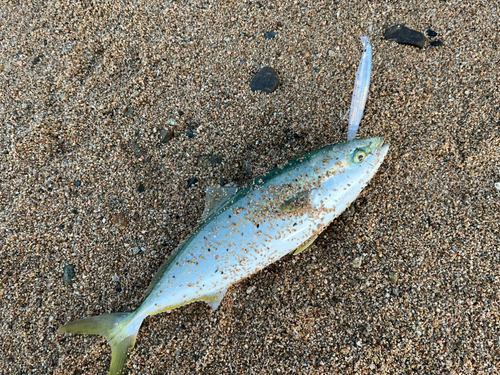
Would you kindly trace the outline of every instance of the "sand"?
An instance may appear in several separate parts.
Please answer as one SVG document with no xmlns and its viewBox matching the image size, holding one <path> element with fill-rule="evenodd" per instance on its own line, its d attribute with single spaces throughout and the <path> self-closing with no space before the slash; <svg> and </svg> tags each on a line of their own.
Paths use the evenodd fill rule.
<svg viewBox="0 0 500 375">
<path fill-rule="evenodd" d="M 61 335 L 55 331 L 63 323 L 83 317 L 137 308 L 153 274 L 180 240 L 189 235 L 203 211 L 205 188 L 222 183 L 238 185 L 310 150 L 346 139 L 347 121 L 340 118 L 349 107 L 362 46 L 359 38 L 372 26 L 373 66 L 369 99 L 357 137 L 383 136 L 392 146 L 383 166 L 346 215 L 336 220 L 307 251 L 295 257 L 289 256 L 230 289 L 217 312 L 200 302 L 146 319 L 128 363 L 129 374 L 399 374 L 404 373 L 483 374 L 500 372 L 499 278 L 500 194 L 494 184 L 500 181 L 499 4 L 486 1 L 323 2 L 313 1 L 296 2 L 162 1 L 151 0 L 132 2 L 1 2 L 0 15 L 0 374 L 106 374 L 111 350 L 102 337 Z M 398 22 L 418 31 L 435 30 L 444 45 L 420 49 L 383 40 L 384 29 Z M 252 93 L 249 81 L 265 65 L 278 71 L 282 84 L 273 94 Z M 73 284 L 63 284 L 63 269 L 74 264 Z M 172 140 L 160 145 L 160 130 L 174 131 Z M 269 40 L 263 36 L 272 29 L 277 35 Z"/>
</svg>

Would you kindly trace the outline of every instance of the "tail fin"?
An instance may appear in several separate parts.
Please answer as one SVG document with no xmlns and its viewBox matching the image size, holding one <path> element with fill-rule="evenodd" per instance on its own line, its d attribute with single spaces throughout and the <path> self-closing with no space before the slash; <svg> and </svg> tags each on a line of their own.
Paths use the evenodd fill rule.
<svg viewBox="0 0 500 375">
<path fill-rule="evenodd" d="M 139 329 L 145 316 L 138 316 L 133 312 L 128 313 L 117 313 L 92 317 L 68 323 L 59 328 L 58 332 L 62 333 L 65 332 L 77 334 L 95 334 L 103 336 L 107 339 L 111 346 L 112 350 L 112 355 L 109 375 L 121 375 L 126 373 L 125 368 L 128 350 L 134 346 Z"/>
</svg>

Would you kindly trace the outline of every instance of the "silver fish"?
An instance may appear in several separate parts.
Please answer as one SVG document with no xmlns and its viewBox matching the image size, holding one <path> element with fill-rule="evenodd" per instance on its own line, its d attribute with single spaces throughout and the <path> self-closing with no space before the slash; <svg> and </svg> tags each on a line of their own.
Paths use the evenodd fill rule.
<svg viewBox="0 0 500 375">
<path fill-rule="evenodd" d="M 372 61 L 372 50 L 371 45 L 367 36 L 363 36 L 361 39 L 364 49 L 357 72 L 353 93 L 350 110 L 348 129 L 348 140 L 354 139 L 357 133 L 358 128 L 361 121 L 368 96 L 370 82 Z"/>
<path fill-rule="evenodd" d="M 250 182 L 243 188 L 212 188 L 207 191 L 207 206 L 200 225 L 194 232 L 167 260 L 153 279 L 146 293 L 145 300 L 135 311 L 98 316 L 71 322 L 59 328 L 59 332 L 102 335 L 109 341 L 112 351 L 110 374 L 124 374 L 128 349 L 134 346 L 139 328 L 147 316 L 170 310 L 197 301 L 206 301 L 214 310 L 218 307 L 227 289 L 232 285 L 292 252 L 298 254 L 312 244 L 317 237 L 357 196 L 374 175 L 384 159 L 389 147 L 381 137 L 348 141 L 326 146 L 291 160 L 286 165 Z"/>
</svg>

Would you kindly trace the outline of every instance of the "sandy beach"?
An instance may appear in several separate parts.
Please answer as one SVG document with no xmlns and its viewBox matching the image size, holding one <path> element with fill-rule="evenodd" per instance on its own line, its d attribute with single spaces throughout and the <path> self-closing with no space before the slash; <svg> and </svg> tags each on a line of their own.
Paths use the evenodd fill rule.
<svg viewBox="0 0 500 375">
<path fill-rule="evenodd" d="M 137 308 L 154 273 L 182 239 L 188 237 L 202 214 L 207 186 L 240 185 L 303 153 L 346 139 L 349 106 L 362 48 L 360 38 L 372 28 L 373 66 L 368 100 L 357 138 L 382 137 L 392 145 L 382 167 L 356 201 L 302 254 L 285 258 L 231 288 L 215 312 L 206 303 L 196 303 L 145 320 L 128 363 L 129 374 L 500 374 L 500 186 L 500 106 L 500 4 L 486 1 L 277 1 L 82 1 L 15 2 L 3 0 L 0 6 L 0 374 L 107 374 L 112 351 L 103 337 L 62 335 L 56 329 L 71 320 Z M 427 36 L 424 48 L 384 40 L 384 30 L 400 23 Z M 281 83 L 273 93 L 251 92 L 250 81 L 265 66 L 277 71 Z"/>
</svg>

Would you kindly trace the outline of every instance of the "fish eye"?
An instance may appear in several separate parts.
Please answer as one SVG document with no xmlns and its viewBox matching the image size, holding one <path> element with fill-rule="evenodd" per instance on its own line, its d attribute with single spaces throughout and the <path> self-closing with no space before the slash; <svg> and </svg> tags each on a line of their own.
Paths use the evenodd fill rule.
<svg viewBox="0 0 500 375">
<path fill-rule="evenodd" d="M 361 163 L 366 157 L 366 153 L 362 150 L 358 149 L 354 151 L 353 158 L 353 162 L 357 164 Z"/>
</svg>

